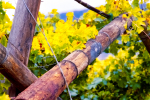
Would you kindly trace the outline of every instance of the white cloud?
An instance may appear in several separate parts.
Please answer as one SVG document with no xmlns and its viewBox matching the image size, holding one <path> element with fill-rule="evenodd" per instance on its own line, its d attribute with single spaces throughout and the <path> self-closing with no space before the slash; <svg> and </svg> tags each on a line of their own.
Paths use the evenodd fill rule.
<svg viewBox="0 0 150 100">
<path fill-rule="evenodd" d="M 49 12 L 53 9 L 55 8 L 59 10 L 58 11 L 59 13 L 64 12 L 78 10 L 85 9 L 87 9 L 75 1 L 73 0 L 52 0 L 54 1 L 50 0 L 43 0 L 43 2 L 41 4 L 40 11 L 44 13 L 45 15 L 48 11 Z M 105 0 L 81 0 L 95 7 L 99 6 L 103 4 L 105 4 Z"/>
<path fill-rule="evenodd" d="M 49 11 L 50 13 L 52 9 L 58 9 L 58 11 L 59 13 L 71 11 L 80 10 L 86 9 L 86 8 L 75 1 L 73 0 L 40 0 L 44 2 L 41 2 L 40 11 L 41 13 L 48 14 Z M 95 7 L 102 5 L 106 4 L 105 3 L 105 0 L 81 0 Z M 7 10 L 7 14 L 11 17 L 12 20 L 12 15 L 14 15 L 14 10 Z M 16 6 L 17 0 L 3 0 L 11 3 L 14 5 L 15 6 Z"/>
<path fill-rule="evenodd" d="M 52 9 L 58 9 L 58 11 L 59 13 L 71 11 L 80 10 L 87 9 L 75 1 L 73 0 L 40 0 L 42 1 L 40 7 L 40 12 L 46 14 L 48 14 L 49 11 L 50 13 Z M 105 0 L 81 0 L 95 7 L 102 5 L 106 4 L 105 3 Z M 12 15 L 14 15 L 14 10 L 7 10 L 7 14 L 11 17 L 12 20 Z M 15 6 L 16 7 L 17 0 L 3 0 L 11 3 Z"/>
</svg>

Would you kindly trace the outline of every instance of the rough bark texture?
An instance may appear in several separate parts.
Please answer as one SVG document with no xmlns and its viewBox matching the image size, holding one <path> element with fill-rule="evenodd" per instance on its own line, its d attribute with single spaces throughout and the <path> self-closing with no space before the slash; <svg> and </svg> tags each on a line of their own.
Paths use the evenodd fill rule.
<svg viewBox="0 0 150 100">
<path fill-rule="evenodd" d="M 1 63 L 0 68 L 0 72 L 12 83 L 21 91 L 22 91 L 26 88 L 36 80 L 37 80 L 37 77 L 21 62 L 12 55 L 7 51 L 5 50 L 7 49 L 0 44 L 0 65 Z"/>
<path fill-rule="evenodd" d="M 123 20 L 121 16 L 115 19 L 110 23 L 100 30 L 98 36 L 97 35 L 96 39 L 90 40 L 86 43 L 86 48 L 83 50 L 76 51 L 71 54 L 68 56 L 61 62 L 60 63 L 66 78 L 68 84 L 72 82 L 79 73 L 85 69 L 88 64 L 92 62 L 97 56 L 109 46 L 109 44 L 113 42 L 121 33 L 125 32 L 124 23 L 125 25 L 126 21 L 124 18 Z M 66 87 L 65 83 L 59 68 L 57 67 L 59 66 L 56 66 L 46 73 L 41 77 L 34 83 L 32 84 L 24 91 L 17 96 L 16 100 L 18 99 L 33 100 L 53 100 L 61 94 Z M 131 24 L 131 22 L 129 22 L 128 25 L 129 27 Z"/>
<path fill-rule="evenodd" d="M 28 60 L 30 52 L 32 42 L 34 34 L 36 24 L 31 15 L 28 11 L 23 2 L 23 0 L 18 0 L 14 18 L 13 23 L 9 37 L 7 48 L 10 53 L 19 60 L 27 66 L 28 64 Z M 39 9 L 41 0 L 24 0 L 26 3 L 31 12 L 35 18 L 36 20 L 37 18 Z M 8 91 L 9 96 L 13 96 L 13 97 L 18 95 L 19 91 L 16 89 L 15 84 L 13 86 L 11 83 L 11 86 Z M 22 74 L 24 74 L 23 72 Z M 26 81 L 25 79 L 24 81 Z"/>
<path fill-rule="evenodd" d="M 144 27 L 144 31 L 142 31 L 139 35 L 139 36 L 146 48 L 150 55 L 150 39 L 149 40 L 148 35 L 150 37 L 150 31 L 147 30 L 148 23 L 146 21 L 146 26 L 142 26 Z M 147 34 L 147 35 L 146 36 L 146 34 Z"/>
<path fill-rule="evenodd" d="M 139 36 L 146 48 L 150 55 L 150 39 L 148 38 L 148 36 L 150 37 L 150 32 L 146 32 L 147 35 L 145 35 L 145 33 L 143 32 L 139 34 Z M 149 35 L 147 36 L 147 35 Z"/>
<path fill-rule="evenodd" d="M 25 91 L 25 95 L 24 96 L 20 98 L 15 98 L 18 99 L 35 100 L 56 100 L 54 99 L 60 95 L 58 94 L 61 94 L 66 87 L 64 79 L 62 76 L 62 75 L 58 66 L 54 66 L 56 67 L 53 67 L 50 71 L 46 73 L 42 76 L 41 77 L 40 79 L 39 77 L 39 81 L 36 81 L 36 88 L 34 84 L 30 86 L 30 87 L 34 90 L 30 91 L 28 89 Z M 72 82 L 71 81 L 75 79 L 77 75 L 77 71 L 76 66 L 72 63 L 68 61 L 62 61 L 60 64 L 66 78 L 66 80 L 68 84 Z M 29 94 L 31 95 L 28 95 Z"/>
<path fill-rule="evenodd" d="M 12 27 L 11 30 L 8 42 L 8 44 L 7 48 L 10 53 L 14 55 L 13 56 L 17 58 L 21 61 L 27 66 L 32 42 L 35 30 L 35 26 L 36 24 L 31 15 L 28 11 L 23 2 L 23 0 L 18 0 L 17 5 L 15 12 L 15 14 Z M 31 12 L 35 18 L 36 20 L 37 18 L 39 9 L 41 0 L 24 0 L 26 3 Z"/>
</svg>

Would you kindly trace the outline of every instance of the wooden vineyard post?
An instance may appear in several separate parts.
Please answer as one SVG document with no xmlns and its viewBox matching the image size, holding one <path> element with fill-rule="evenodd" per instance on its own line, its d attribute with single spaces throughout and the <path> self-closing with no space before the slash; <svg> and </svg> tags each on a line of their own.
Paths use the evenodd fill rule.
<svg viewBox="0 0 150 100">
<path fill-rule="evenodd" d="M 124 24 L 126 23 L 126 19 L 122 19 L 122 15 L 116 18 L 111 22 L 99 31 L 99 33 L 97 37 L 96 35 L 96 39 L 89 40 L 86 44 L 86 48 L 82 50 L 79 50 L 75 51 L 68 56 L 62 61 L 60 63 L 62 69 L 64 73 L 64 75 L 68 84 L 70 84 L 76 77 L 81 72 L 98 56 L 103 51 L 119 36 L 123 33 L 125 32 Z M 25 90 L 19 94 L 16 98 L 16 100 L 18 99 L 33 100 L 53 100 L 59 96 L 64 90 L 66 87 L 64 80 L 60 71 L 59 67 L 56 65 L 49 71 L 42 76 L 36 81 L 32 84 Z M 128 26 L 131 26 L 131 22 L 132 21 L 128 22 Z"/>
<path fill-rule="evenodd" d="M 36 80 L 37 80 L 37 77 L 26 67 L 28 64 L 28 60 L 30 52 L 32 42 L 35 30 L 35 26 L 36 24 L 30 13 L 28 11 L 23 2 L 23 0 L 18 0 L 12 27 L 9 37 L 7 48 L 8 57 L 7 58 L 5 62 L 6 63 L 1 64 L 0 67 L 1 68 L 0 72 L 13 84 L 9 90 L 9 95 L 11 96 L 15 96 L 17 95 L 16 91 L 17 92 L 15 87 L 16 87 L 20 90 L 18 91 L 22 91 L 25 89 Z M 37 19 L 39 9 L 41 1 L 42 0 L 24 0 L 35 19 Z M 4 60 L 6 55 L 6 50 L 0 43 L 0 62 Z M 59 100 L 60 100 L 60 98 L 56 98 Z"/>
<path fill-rule="evenodd" d="M 32 42 L 35 30 L 35 26 L 36 24 L 32 17 L 25 6 L 23 2 L 23 0 L 18 0 L 14 18 L 13 23 L 9 37 L 7 48 L 8 52 L 12 54 L 13 56 L 19 60 L 25 65 L 24 67 L 28 65 L 28 60 L 30 52 Z M 36 20 L 37 18 L 39 9 L 41 0 L 24 0 L 26 3 L 31 12 L 35 18 Z M 9 89 L 9 95 L 12 96 L 16 95 L 18 94 L 14 94 L 16 89 L 16 88 L 13 86 L 17 84 L 13 84 Z M 2 73 L 5 73 L 5 70 L 2 70 Z M 24 74 L 26 73 L 22 73 L 20 74 Z M 36 78 L 37 79 L 36 77 L 34 80 L 34 82 Z M 27 81 L 25 80 L 24 80 L 25 82 Z M 7 76 L 8 78 L 8 75 Z"/>
<path fill-rule="evenodd" d="M 27 66 L 28 64 L 28 60 L 32 43 L 33 38 L 35 30 L 36 23 L 29 12 L 28 11 L 23 2 L 23 0 L 18 0 L 17 5 L 15 12 L 15 14 L 12 27 L 11 30 L 8 41 L 8 45 L 7 47 L 8 51 L 12 54 Z M 41 0 L 24 0 L 26 3 L 31 12 L 35 18 L 36 20 L 38 15 L 38 14 Z"/>
<path fill-rule="evenodd" d="M 0 63 L 1 61 L 0 65 L 1 73 L 12 83 L 21 91 L 22 91 L 26 88 L 36 80 L 37 80 L 37 77 L 23 64 L 22 63 L 22 62 L 17 59 L 11 54 L 9 53 L 5 47 L 0 44 Z"/>
</svg>

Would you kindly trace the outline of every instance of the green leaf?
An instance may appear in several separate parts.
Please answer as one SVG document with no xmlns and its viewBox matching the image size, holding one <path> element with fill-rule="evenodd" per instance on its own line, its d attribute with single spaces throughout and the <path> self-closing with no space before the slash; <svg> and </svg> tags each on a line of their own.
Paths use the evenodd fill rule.
<svg viewBox="0 0 150 100">
<path fill-rule="evenodd" d="M 35 60 L 35 63 L 42 63 L 42 59 L 43 55 L 38 55 Z"/>
<path fill-rule="evenodd" d="M 108 73 L 104 76 L 106 80 L 109 76 L 110 78 L 110 72 L 106 72 Z"/>
<path fill-rule="evenodd" d="M 132 4 L 133 8 L 138 7 L 139 7 L 139 0 L 133 0 Z"/>
<path fill-rule="evenodd" d="M 107 20 L 112 21 L 113 19 L 113 14 L 112 13 L 108 14 L 110 15 L 110 18 Z"/>
<path fill-rule="evenodd" d="M 7 41 L 8 41 L 5 35 L 3 35 L 0 41 L 1 44 L 6 47 L 7 45 Z"/>
<path fill-rule="evenodd" d="M 117 54 L 119 47 L 118 49 L 119 45 L 117 41 L 118 40 L 116 40 L 112 43 L 111 44 L 109 48 L 109 52 L 115 55 Z"/>
<path fill-rule="evenodd" d="M 140 87 L 141 87 L 139 83 L 133 83 L 133 90 L 140 89 Z"/>
<path fill-rule="evenodd" d="M 101 18 L 98 18 L 94 19 L 94 21 L 102 22 L 103 20 Z"/>
<path fill-rule="evenodd" d="M 118 81 L 118 86 L 122 88 L 124 88 L 124 81 L 122 79 Z"/>
<path fill-rule="evenodd" d="M 137 29 L 138 34 L 140 34 L 144 29 L 144 27 L 140 26 L 138 26 Z"/>
<path fill-rule="evenodd" d="M 80 96 L 81 100 L 85 99 L 84 98 L 84 95 Z"/>
<path fill-rule="evenodd" d="M 94 82 L 97 86 L 101 81 L 102 83 L 102 78 L 95 78 L 93 84 Z"/>
<path fill-rule="evenodd" d="M 136 22 L 138 26 L 142 25 L 145 26 L 145 22 L 143 22 L 147 19 L 143 18 L 138 18 L 137 22 Z"/>
<path fill-rule="evenodd" d="M 150 25 L 148 25 L 147 30 L 150 31 Z"/>
<path fill-rule="evenodd" d="M 98 84 L 102 82 L 104 80 L 101 78 L 95 78 L 93 82 L 92 83 L 88 85 L 88 89 L 90 89 L 95 88 Z"/>
<path fill-rule="evenodd" d="M 78 94 L 78 90 L 74 89 L 72 90 L 70 90 L 71 96 L 77 96 Z"/>
<path fill-rule="evenodd" d="M 143 57 L 145 58 L 149 58 L 149 53 L 145 50 L 143 53 Z"/>
<path fill-rule="evenodd" d="M 129 35 L 122 35 L 121 39 L 122 41 L 122 42 L 126 43 L 130 40 Z"/>
<path fill-rule="evenodd" d="M 107 82 L 104 78 L 102 81 L 104 85 L 107 85 Z"/>
<path fill-rule="evenodd" d="M 53 61 L 53 57 L 49 56 L 51 57 L 46 57 L 46 63 L 51 63 Z"/>
<path fill-rule="evenodd" d="M 127 96 L 125 95 L 124 95 L 118 100 L 128 100 Z"/>
<path fill-rule="evenodd" d="M 131 57 L 135 55 L 135 51 L 133 50 L 129 50 L 128 52 Z"/>
<path fill-rule="evenodd" d="M 36 76 L 38 76 L 39 70 L 35 70 L 33 71 Z"/>
</svg>

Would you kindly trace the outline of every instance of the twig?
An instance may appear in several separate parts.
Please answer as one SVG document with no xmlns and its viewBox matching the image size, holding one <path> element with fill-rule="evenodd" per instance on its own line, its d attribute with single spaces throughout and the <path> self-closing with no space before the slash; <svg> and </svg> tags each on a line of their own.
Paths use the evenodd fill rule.
<svg viewBox="0 0 150 100">
<path fill-rule="evenodd" d="M 89 9 L 101 15 L 102 16 L 107 18 L 108 20 L 111 16 L 99 10 L 94 7 L 93 7 L 90 5 L 80 0 L 74 0 L 77 2 Z"/>
</svg>

